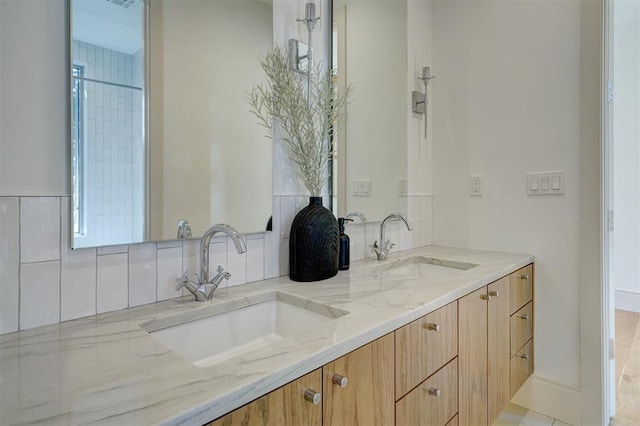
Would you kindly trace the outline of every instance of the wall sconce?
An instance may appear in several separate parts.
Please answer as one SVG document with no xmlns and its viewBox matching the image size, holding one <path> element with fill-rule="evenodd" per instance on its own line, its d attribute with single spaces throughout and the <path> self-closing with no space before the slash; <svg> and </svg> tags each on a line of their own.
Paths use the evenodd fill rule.
<svg viewBox="0 0 640 426">
<path fill-rule="evenodd" d="M 424 138 L 427 139 L 427 106 L 428 102 L 427 95 L 427 87 L 430 80 L 436 78 L 430 74 L 430 67 L 423 67 L 422 72 L 422 76 L 417 78 L 423 81 L 425 87 L 425 91 L 424 93 L 417 91 L 412 91 L 412 111 L 418 114 L 425 115 L 425 127 Z"/>
<path fill-rule="evenodd" d="M 305 75 L 309 72 L 310 53 L 308 44 L 302 42 L 295 39 L 289 39 L 289 58 L 290 64 L 294 71 L 298 72 Z"/>
</svg>

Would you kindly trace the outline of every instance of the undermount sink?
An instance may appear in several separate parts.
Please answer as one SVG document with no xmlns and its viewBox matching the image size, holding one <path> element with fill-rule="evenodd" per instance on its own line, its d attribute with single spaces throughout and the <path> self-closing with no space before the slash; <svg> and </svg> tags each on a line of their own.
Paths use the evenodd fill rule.
<svg viewBox="0 0 640 426">
<path fill-rule="evenodd" d="M 197 366 L 204 367 L 216 364 L 245 353 L 264 348 L 284 338 L 306 333 L 318 326 L 350 313 L 347 311 L 294 295 L 278 291 L 270 291 L 249 297 L 211 305 L 185 312 L 155 319 L 139 325 L 147 332 L 170 350 L 179 354 Z"/>
<path fill-rule="evenodd" d="M 447 278 L 457 271 L 465 271 L 477 266 L 476 264 L 422 256 L 412 256 L 410 257 L 401 259 L 385 264 L 376 270 L 375 275 L 382 278 L 399 279 L 425 278 L 436 279 Z"/>
</svg>

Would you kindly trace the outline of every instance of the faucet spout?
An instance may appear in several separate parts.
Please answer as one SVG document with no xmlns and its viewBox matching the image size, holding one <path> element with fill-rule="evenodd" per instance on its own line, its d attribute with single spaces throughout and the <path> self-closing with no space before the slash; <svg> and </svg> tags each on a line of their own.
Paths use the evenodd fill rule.
<svg viewBox="0 0 640 426">
<path fill-rule="evenodd" d="M 372 246 L 372 250 L 376 255 L 378 260 L 386 260 L 389 252 L 395 244 L 389 242 L 385 237 L 385 229 L 388 222 L 399 220 L 403 221 L 407 229 L 411 232 L 412 227 L 404 215 L 398 212 L 389 214 L 381 223 L 380 228 L 380 235 L 379 246 L 377 241 Z"/>
<path fill-rule="evenodd" d="M 246 253 L 246 245 L 242 237 L 238 231 L 230 225 L 224 224 L 218 224 L 209 228 L 203 235 L 200 246 L 200 278 L 203 283 L 209 283 L 209 247 L 212 237 L 217 233 L 224 233 L 234 242 L 238 254 Z"/>
</svg>

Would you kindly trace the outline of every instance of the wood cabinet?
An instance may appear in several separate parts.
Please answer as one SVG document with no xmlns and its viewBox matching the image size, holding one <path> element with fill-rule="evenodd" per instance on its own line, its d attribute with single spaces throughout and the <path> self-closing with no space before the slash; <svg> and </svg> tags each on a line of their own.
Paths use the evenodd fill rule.
<svg viewBox="0 0 640 426">
<path fill-rule="evenodd" d="M 533 265 L 529 265 L 509 275 L 491 283 L 327 364 L 320 368 L 212 422 L 209 426 L 252 425 L 375 426 L 397 425 L 478 426 L 492 424 L 512 396 L 533 372 L 533 316 L 534 312 L 533 289 Z"/>
<path fill-rule="evenodd" d="M 315 426 L 322 426 L 322 408 L 320 396 L 322 386 L 321 369 L 318 369 L 226 415 L 208 424 L 207 426 L 240 426 L 248 425 L 281 426 L 298 426 L 302 425 Z M 316 397 L 315 403 L 312 399 Z"/>
<path fill-rule="evenodd" d="M 533 370 L 532 338 L 533 334 L 533 266 L 529 265 L 509 275 L 459 299 L 459 425 L 491 425 L 510 399 L 523 383 Z M 532 347 L 526 346 L 528 341 Z"/>
<path fill-rule="evenodd" d="M 346 425 L 354 426 L 359 425 L 392 425 L 394 420 L 394 337 L 391 333 L 354 351 L 328 364 L 323 367 L 323 396 L 324 424 L 333 426 Z M 348 382 L 344 388 L 340 385 L 342 378 L 347 378 Z"/>
</svg>

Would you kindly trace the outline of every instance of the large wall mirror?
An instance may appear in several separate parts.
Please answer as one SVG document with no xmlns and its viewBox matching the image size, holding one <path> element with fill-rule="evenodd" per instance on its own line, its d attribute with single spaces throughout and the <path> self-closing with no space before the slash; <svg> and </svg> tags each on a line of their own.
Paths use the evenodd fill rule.
<svg viewBox="0 0 640 426">
<path fill-rule="evenodd" d="M 177 239 L 180 221 L 187 221 L 193 237 L 199 237 L 211 224 L 225 222 L 246 233 L 266 231 L 272 207 L 272 145 L 251 114 L 244 93 L 264 77 L 257 58 L 271 48 L 273 37 L 271 0 L 71 0 L 72 87 L 73 248 Z"/>
<path fill-rule="evenodd" d="M 333 0 L 332 65 L 336 69 L 339 88 L 351 83 L 353 90 L 352 102 L 348 106 L 348 119 L 343 131 L 337 138 L 337 160 L 334 171 L 334 197 L 337 205 L 336 214 L 343 217 L 352 212 L 361 212 L 368 221 L 379 221 L 392 212 L 407 213 L 407 121 L 409 116 L 407 91 L 407 0 Z"/>
</svg>

